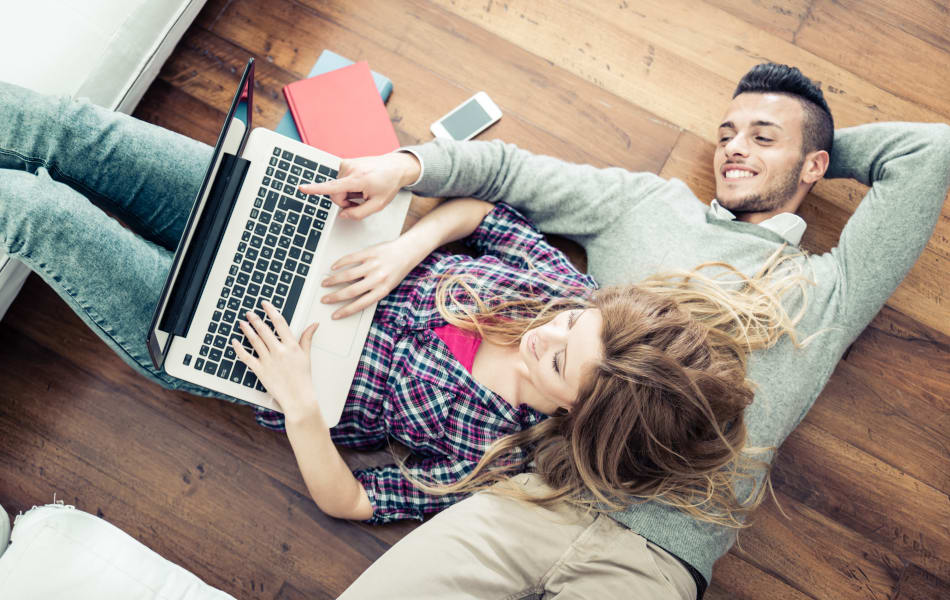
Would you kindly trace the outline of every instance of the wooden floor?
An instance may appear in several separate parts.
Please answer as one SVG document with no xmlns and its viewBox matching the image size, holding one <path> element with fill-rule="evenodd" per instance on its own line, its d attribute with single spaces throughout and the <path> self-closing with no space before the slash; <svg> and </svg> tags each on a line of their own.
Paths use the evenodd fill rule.
<svg viewBox="0 0 950 600">
<path fill-rule="evenodd" d="M 286 111 L 280 87 L 307 74 L 323 48 L 363 60 L 395 82 L 388 109 L 403 144 L 426 141 L 430 122 L 476 91 L 486 90 L 506 114 L 487 135 L 570 160 L 650 171 L 685 180 L 705 201 L 713 197 L 712 140 L 735 83 L 749 67 L 766 59 L 793 64 L 821 83 L 840 127 L 878 120 L 950 121 L 950 0 L 556 1 L 210 0 L 146 94 L 135 116 L 213 144 L 242 66 L 250 54 L 258 58 L 255 123 L 272 128 Z M 325 518 L 309 499 L 284 436 L 256 427 L 248 409 L 165 391 L 144 381 L 106 348 L 41 280 L 32 275 L 0 328 L 0 503 L 13 513 L 58 498 L 103 517 L 208 582 L 241 599 L 333 598 L 413 525 L 374 528 Z M 950 203 L 925 253 L 887 306 L 858 340 L 803 423 L 787 440 L 776 463 L 774 482 L 785 517 L 771 501 L 757 513 L 755 524 L 717 565 L 707 599 L 870 599 L 950 598 L 950 283 Z M 815 252 L 829 249 L 864 192 L 857 183 L 823 182 L 801 212 L 810 223 L 804 245 Z M 431 207 L 432 201 L 416 200 L 414 216 Z"/>
</svg>

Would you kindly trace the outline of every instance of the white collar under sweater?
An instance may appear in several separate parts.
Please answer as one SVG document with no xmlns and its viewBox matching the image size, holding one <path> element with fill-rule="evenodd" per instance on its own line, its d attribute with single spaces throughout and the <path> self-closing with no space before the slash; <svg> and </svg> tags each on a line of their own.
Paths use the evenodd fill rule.
<svg viewBox="0 0 950 600">
<path fill-rule="evenodd" d="M 807 226 L 805 221 L 799 215 L 792 213 L 784 212 L 762 221 L 759 225 L 773 231 L 789 242 L 792 246 L 798 246 Z M 721 220 L 736 220 L 736 216 L 730 211 L 719 204 L 717 200 L 713 199 L 710 204 L 709 212 L 714 217 Z"/>
</svg>

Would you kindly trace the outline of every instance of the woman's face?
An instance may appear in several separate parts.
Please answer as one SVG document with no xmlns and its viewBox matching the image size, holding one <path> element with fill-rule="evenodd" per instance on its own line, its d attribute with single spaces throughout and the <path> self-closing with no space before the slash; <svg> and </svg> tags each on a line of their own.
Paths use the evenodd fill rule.
<svg viewBox="0 0 950 600">
<path fill-rule="evenodd" d="M 563 311 L 547 323 L 529 330 L 521 339 L 519 353 L 527 369 L 528 381 L 537 393 L 539 398 L 554 403 L 553 409 L 560 408 L 571 409 L 578 395 L 581 379 L 587 367 L 601 359 L 603 355 L 601 336 L 603 321 L 601 313 L 598 309 L 578 309 Z"/>
</svg>

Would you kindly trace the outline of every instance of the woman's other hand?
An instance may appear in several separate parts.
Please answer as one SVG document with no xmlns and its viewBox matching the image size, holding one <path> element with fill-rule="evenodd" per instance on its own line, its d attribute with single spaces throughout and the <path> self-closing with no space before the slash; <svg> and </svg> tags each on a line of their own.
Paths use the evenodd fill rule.
<svg viewBox="0 0 950 600">
<path fill-rule="evenodd" d="M 345 318 L 362 310 L 371 304 L 383 298 L 404 279 L 407 274 L 425 257 L 415 256 L 405 234 L 395 240 L 381 243 L 342 257 L 330 267 L 334 271 L 321 282 L 324 287 L 330 287 L 348 282 L 348 285 L 322 297 L 322 302 L 329 304 L 350 301 L 331 315 L 333 319 Z"/>
<path fill-rule="evenodd" d="M 331 181 L 300 186 L 300 191 L 307 194 L 318 195 L 326 195 L 341 208 L 339 215 L 343 218 L 362 219 L 384 208 L 396 195 L 400 189 L 415 182 L 418 178 L 421 170 L 420 164 L 414 155 L 408 152 L 395 152 L 385 155 L 341 160 L 338 179 Z M 352 201 L 362 197 L 363 202 L 359 203 Z"/>
<path fill-rule="evenodd" d="M 301 335 L 299 341 L 295 339 L 285 319 L 271 303 L 264 301 L 261 306 L 274 325 L 273 330 L 254 312 L 247 312 L 247 321 L 240 321 L 240 327 L 258 355 L 254 356 L 234 339 L 232 345 L 239 359 L 251 369 L 279 405 L 288 420 L 319 414 L 319 405 L 313 392 L 310 357 L 311 341 L 318 324 L 314 323 L 307 327 Z"/>
</svg>

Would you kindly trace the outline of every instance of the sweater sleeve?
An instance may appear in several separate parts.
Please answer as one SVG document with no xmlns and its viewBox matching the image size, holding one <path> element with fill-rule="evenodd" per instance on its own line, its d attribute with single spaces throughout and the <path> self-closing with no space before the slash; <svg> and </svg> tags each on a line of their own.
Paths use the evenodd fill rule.
<svg viewBox="0 0 950 600">
<path fill-rule="evenodd" d="M 849 177 L 871 187 L 843 229 L 838 245 L 829 252 L 842 278 L 843 324 L 855 335 L 866 326 L 891 295 L 924 249 L 934 229 L 950 184 L 950 126 L 943 124 L 897 123 L 877 123 L 839 130 L 836 134 L 827 178 Z"/>
<path fill-rule="evenodd" d="M 563 235 L 583 243 L 583 238 L 597 235 L 615 223 L 619 214 L 629 210 L 665 184 L 665 180 L 652 173 L 637 173 L 618 168 L 601 168 L 570 163 L 552 157 L 536 155 L 499 140 L 459 142 L 440 139 L 421 145 L 403 149 L 416 155 L 422 165 L 422 176 L 409 189 L 420 194 L 439 197 L 454 197 L 469 196 L 492 202 L 502 201 L 521 211 L 543 231 Z"/>
</svg>

